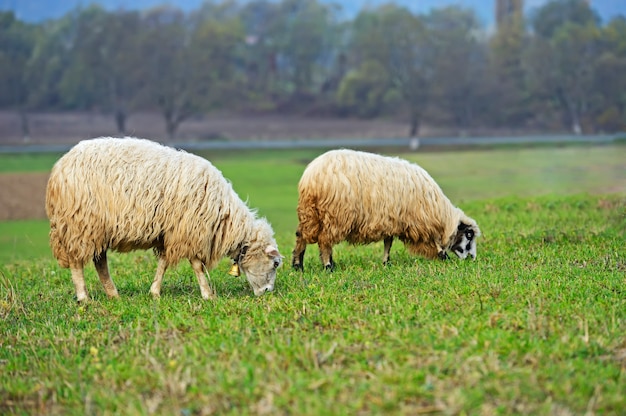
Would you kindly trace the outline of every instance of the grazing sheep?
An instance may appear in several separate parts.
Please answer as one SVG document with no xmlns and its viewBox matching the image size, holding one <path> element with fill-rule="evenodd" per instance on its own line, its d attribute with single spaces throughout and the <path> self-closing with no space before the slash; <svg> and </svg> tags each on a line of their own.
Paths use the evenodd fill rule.
<svg viewBox="0 0 626 416">
<path fill-rule="evenodd" d="M 453 205 L 430 175 L 423 168 L 404 160 L 351 150 L 333 150 L 319 156 L 308 165 L 301 178 L 298 186 L 299 196 L 297 211 L 299 222 L 296 234 L 296 244 L 293 252 L 292 267 L 303 270 L 303 259 L 307 244 L 318 243 L 322 263 L 328 269 L 333 270 L 332 246 L 342 241 L 354 244 L 365 244 L 384 240 L 384 263 L 389 262 L 389 254 L 394 236 L 404 242 L 410 252 L 423 255 L 428 258 L 447 258 L 447 250 L 453 251 L 459 258 L 476 257 L 476 236 L 481 235 L 477 223 Z"/>
<path fill-rule="evenodd" d="M 107 249 L 123 252 L 153 248 L 158 258 L 158 266 L 150 291 L 155 298 L 160 296 L 161 282 L 166 269 L 184 258 L 189 260 L 197 278 L 203 299 L 216 296 L 208 284 L 204 272 L 213 268 L 223 257 L 228 256 L 243 270 L 256 296 L 273 289 L 277 269 L 283 259 L 277 250 L 272 228 L 265 219 L 259 219 L 236 194 L 231 185 L 211 163 L 200 157 L 143 139 L 127 138 L 98 138 L 80 142 L 56 162 L 52 170 L 46 193 L 46 210 L 50 223 L 50 242 L 53 253 L 62 268 L 70 268 L 78 301 L 88 300 L 83 273 L 84 265 L 92 259 L 108 297 L 118 297 L 118 292 L 109 274 L 107 260 Z"/>
</svg>

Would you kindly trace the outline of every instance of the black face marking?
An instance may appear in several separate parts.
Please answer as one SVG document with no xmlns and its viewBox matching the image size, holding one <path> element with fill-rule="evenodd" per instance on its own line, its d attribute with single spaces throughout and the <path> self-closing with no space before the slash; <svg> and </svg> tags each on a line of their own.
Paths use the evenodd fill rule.
<svg viewBox="0 0 626 416">
<path fill-rule="evenodd" d="M 472 239 L 474 235 L 474 231 L 473 230 L 469 230 L 465 232 L 465 236 L 470 240 Z"/>
<path fill-rule="evenodd" d="M 465 248 L 465 250 L 469 251 L 471 247 L 471 245 L 472 244 L 468 243 Z"/>
<path fill-rule="evenodd" d="M 458 228 L 458 230 L 462 231 L 468 228 L 469 227 L 468 225 L 463 223 L 459 223 Z"/>
</svg>

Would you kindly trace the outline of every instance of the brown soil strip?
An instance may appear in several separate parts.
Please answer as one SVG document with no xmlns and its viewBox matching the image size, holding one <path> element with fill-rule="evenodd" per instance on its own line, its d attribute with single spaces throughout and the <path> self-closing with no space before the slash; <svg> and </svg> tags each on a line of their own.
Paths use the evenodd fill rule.
<svg viewBox="0 0 626 416">
<path fill-rule="evenodd" d="M 0 221 L 30 219 L 46 219 L 45 206 L 45 191 L 49 173 L 22 173 L 0 174 Z"/>
</svg>

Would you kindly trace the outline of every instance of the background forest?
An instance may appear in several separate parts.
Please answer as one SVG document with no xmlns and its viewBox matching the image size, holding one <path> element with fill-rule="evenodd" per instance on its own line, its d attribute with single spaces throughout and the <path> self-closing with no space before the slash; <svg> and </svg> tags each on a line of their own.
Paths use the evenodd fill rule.
<svg viewBox="0 0 626 416">
<path fill-rule="evenodd" d="M 168 137 L 174 138 L 181 123 L 191 118 L 216 112 L 289 114 L 368 119 L 405 119 L 409 136 L 419 135 L 421 125 L 447 125 L 462 131 L 474 128 L 513 128 L 531 131 L 589 133 L 621 131 L 626 127 L 626 20 L 623 14 L 603 22 L 586 0 L 551 0 L 528 15 L 514 14 L 494 28 L 484 28 L 474 10 L 458 6 L 436 8 L 422 15 L 393 3 L 364 9 L 351 19 L 342 18 L 338 7 L 315 0 L 254 1 L 243 3 L 226 0 L 207 2 L 188 12 L 169 5 L 139 11 L 123 10 L 109 11 L 97 5 L 76 8 L 60 18 L 36 22 L 21 21 L 11 12 L 0 12 L 0 110 L 15 111 L 20 117 L 23 136 L 29 136 L 29 113 L 51 111 L 90 111 L 112 115 L 120 135 L 125 133 L 128 119 L 133 113 L 149 111 L 163 115 Z"/>
</svg>

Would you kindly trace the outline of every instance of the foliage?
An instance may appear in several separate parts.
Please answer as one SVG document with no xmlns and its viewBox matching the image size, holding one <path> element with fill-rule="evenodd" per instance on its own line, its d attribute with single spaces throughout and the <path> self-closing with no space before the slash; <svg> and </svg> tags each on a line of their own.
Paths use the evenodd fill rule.
<svg viewBox="0 0 626 416">
<path fill-rule="evenodd" d="M 529 72 L 538 80 L 537 86 L 548 93 L 558 106 L 574 132 L 581 134 L 583 120 L 588 117 L 588 110 L 593 107 L 590 105 L 596 94 L 593 88 L 594 76 L 594 66 L 597 66 L 599 34 L 598 27 L 591 25 L 582 26 L 566 23 L 553 32 L 553 37 L 547 40 L 540 38 L 535 39 L 534 47 L 546 49 L 540 53 L 544 60 L 533 60 L 533 64 L 541 66 Z"/>
<path fill-rule="evenodd" d="M 525 73 L 523 63 L 524 53 L 527 41 L 523 18 L 520 14 L 515 14 L 503 25 L 491 39 L 490 52 L 490 67 L 491 73 L 494 77 L 493 90 L 495 96 L 492 104 L 499 109 L 496 124 L 507 126 L 522 126 L 528 116 L 529 106 L 526 99 L 528 94 L 525 82 Z"/>
<path fill-rule="evenodd" d="M 600 128 L 611 131 L 617 131 L 626 129 L 626 80 L 620 74 L 626 73 L 626 17 L 612 19 L 601 34 L 602 52 L 596 64 L 593 83 L 599 94 L 598 99 L 602 106 L 595 110 Z"/>
<path fill-rule="evenodd" d="M 183 121 L 199 110 L 199 102 L 202 98 L 200 91 L 204 90 L 205 85 L 196 85 L 194 81 L 204 74 L 190 65 L 191 52 L 188 47 L 190 40 L 185 15 L 180 11 L 171 7 L 163 7 L 149 12 L 146 18 L 146 29 L 143 34 L 142 55 L 149 63 L 146 74 L 146 94 L 159 109 L 163 115 L 166 123 L 166 130 L 170 139 L 173 139 L 178 126 Z"/>
<path fill-rule="evenodd" d="M 279 4 L 278 13 L 279 17 L 274 28 L 277 51 L 277 66 L 286 81 L 287 91 L 298 94 L 315 92 L 315 85 L 319 86 L 319 82 L 316 82 L 316 73 L 323 72 L 330 54 L 331 42 L 333 38 L 333 27 L 334 23 L 332 11 L 329 7 L 316 0 L 286 0 Z"/>
<path fill-rule="evenodd" d="M 28 137 L 28 111 L 89 110 L 113 114 L 120 134 L 124 133 L 127 116 L 138 111 L 161 111 L 169 137 L 174 137 L 181 122 L 210 111 L 275 111 L 367 117 L 394 116 L 408 119 L 410 136 L 419 134 L 420 124 L 450 124 L 461 130 L 474 127 L 511 127 L 582 133 L 621 130 L 626 122 L 626 107 L 622 84 L 626 45 L 626 19 L 622 15 L 604 24 L 586 0 L 552 0 L 535 9 L 529 17 L 516 13 L 499 23 L 496 31 L 481 26 L 474 11 L 458 5 L 436 8 L 424 16 L 392 4 L 364 8 L 351 20 L 340 19 L 341 7 L 316 0 L 250 1 L 224 0 L 204 3 L 190 12 L 166 5 L 138 12 L 120 10 L 108 11 L 96 5 L 79 7 L 60 18 L 29 26 L 8 13 L 0 15 L 0 63 L 5 70 L 0 73 L 0 107 L 20 112 L 24 137 Z"/>
<path fill-rule="evenodd" d="M 435 80 L 434 56 L 435 52 L 432 46 L 432 39 L 427 31 L 423 21 L 402 9 L 389 8 L 382 16 L 383 21 L 382 27 L 389 32 L 384 34 L 389 41 L 389 54 L 386 66 L 389 72 L 392 84 L 401 94 L 406 103 L 410 120 L 409 136 L 413 137 L 418 135 L 424 113 L 431 100 L 431 88 Z"/>
<path fill-rule="evenodd" d="M 479 25 L 474 11 L 457 7 L 448 7 L 434 10 L 425 17 L 425 24 L 431 38 L 431 43 L 435 56 L 433 60 L 434 72 L 434 79 L 431 86 L 431 109 L 435 108 L 448 117 L 445 121 L 459 128 L 465 128 L 476 125 L 481 113 L 485 110 L 486 106 L 485 94 L 480 91 L 487 87 L 485 82 L 480 82 L 481 76 L 487 69 L 487 49 L 478 37 Z"/>
<path fill-rule="evenodd" d="M 387 72 L 383 66 L 377 61 L 365 61 L 355 70 L 351 71 L 343 78 L 338 90 L 337 95 L 338 104 L 343 107 L 347 114 L 354 114 L 364 118 L 372 118 L 378 115 L 382 108 L 386 92 L 390 82 Z"/>
<path fill-rule="evenodd" d="M 138 13 L 120 11 L 109 14 L 95 8 L 95 16 L 79 26 L 80 33 L 74 46 L 75 50 L 70 67 L 80 74 L 66 80 L 68 87 L 75 87 L 74 95 L 83 96 L 85 90 L 93 89 L 93 104 L 114 114 L 119 135 L 126 133 L 126 120 L 130 112 L 141 104 L 134 98 L 138 95 L 140 79 L 143 75 L 139 53 L 139 44 L 140 17 Z M 78 15 L 81 21 L 85 19 L 85 12 Z M 71 95 L 68 90 L 64 95 Z M 91 82 L 85 86 L 86 81 Z"/>
<path fill-rule="evenodd" d="M 36 28 L 21 22 L 11 13 L 0 12 L 0 67 L 2 71 L 0 75 L 0 107 L 9 108 L 17 111 L 20 115 L 22 135 L 26 139 L 30 135 L 27 113 L 29 106 L 29 76 L 32 70 L 30 63 L 31 57 L 36 46 L 39 32 Z"/>
<path fill-rule="evenodd" d="M 579 178 L 594 177 L 607 159 L 619 165 L 616 148 L 572 148 L 562 149 L 512 150 L 404 155 L 422 163 L 483 230 L 477 261 L 430 261 L 410 256 L 399 243 L 392 249 L 392 266 L 381 266 L 382 244 L 359 246 L 339 245 L 336 250 L 337 270 L 330 274 L 321 269 L 314 246 L 307 251 L 305 273 L 280 268 L 275 292 L 259 298 L 252 297 L 244 278 L 229 278 L 226 259 L 210 275 L 219 297 L 211 302 L 202 301 L 191 269 L 186 263 L 167 272 L 160 301 L 149 298 L 148 289 L 156 265 L 151 253 L 110 254 L 111 271 L 122 298 L 108 301 L 92 266 L 86 270 L 87 284 L 93 299 L 88 305 L 75 304 L 69 271 L 61 269 L 49 258 L 20 247 L 22 260 L 4 262 L 0 269 L 0 414 L 149 414 L 349 414 L 360 413 L 395 414 L 443 413 L 450 414 L 619 414 L 626 405 L 623 368 L 626 343 L 626 302 L 623 291 L 626 262 L 623 246 L 626 217 L 624 194 L 592 195 L 583 193 L 598 184 L 609 185 L 622 177 L 601 175 L 575 189 L 564 186 L 577 162 Z M 295 186 L 306 162 L 316 156 L 315 150 L 213 154 L 212 159 L 233 182 L 235 188 L 275 224 L 278 244 L 286 256 L 294 240 Z M 527 196 L 557 190 L 564 195 Z M 543 183 L 527 178 L 536 171 Z M 14 224 L 28 233 L 28 223 Z M 488 189 L 491 194 L 476 194 L 478 189 Z M 443 175 L 454 164 L 454 175 Z"/>
<path fill-rule="evenodd" d="M 534 33 L 543 38 L 553 38 L 560 27 L 566 24 L 570 24 L 585 26 L 590 24 L 596 26 L 600 24 L 600 17 L 589 7 L 588 2 L 582 0 L 554 0 L 546 3 L 543 7 L 536 9 L 534 15 L 531 16 L 531 23 Z"/>
<path fill-rule="evenodd" d="M 34 28 L 16 19 L 12 13 L 2 12 L 0 15 L 0 64 L 3 74 L 0 78 L 0 90 L 4 92 L 0 96 L 0 106 L 7 107 L 19 107 L 25 103 L 27 90 L 24 77 L 22 75 L 26 68 L 36 41 Z"/>
</svg>

